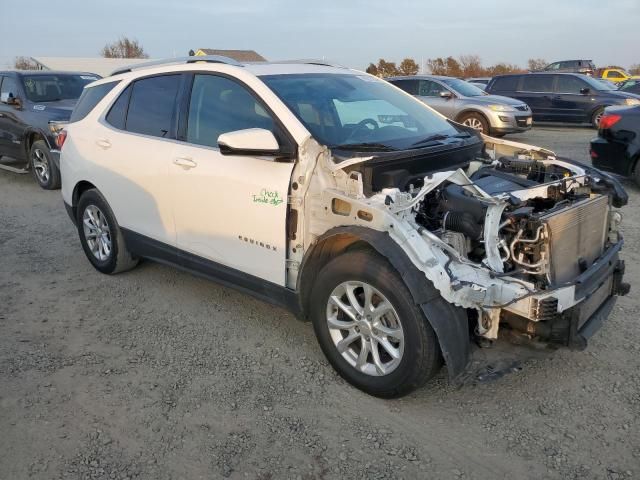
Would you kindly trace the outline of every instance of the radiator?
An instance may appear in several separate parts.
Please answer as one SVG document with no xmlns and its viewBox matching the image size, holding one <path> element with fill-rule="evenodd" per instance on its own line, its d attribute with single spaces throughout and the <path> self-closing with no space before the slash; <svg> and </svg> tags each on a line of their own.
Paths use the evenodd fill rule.
<svg viewBox="0 0 640 480">
<path fill-rule="evenodd" d="M 559 284 L 573 280 L 582 272 L 580 265 L 582 261 L 588 268 L 602 255 L 608 228 L 608 214 L 609 210 L 608 197 L 604 195 L 596 195 L 591 198 L 578 202 L 567 208 L 543 216 L 539 219 L 547 225 L 550 236 L 550 279 L 553 284 Z"/>
</svg>

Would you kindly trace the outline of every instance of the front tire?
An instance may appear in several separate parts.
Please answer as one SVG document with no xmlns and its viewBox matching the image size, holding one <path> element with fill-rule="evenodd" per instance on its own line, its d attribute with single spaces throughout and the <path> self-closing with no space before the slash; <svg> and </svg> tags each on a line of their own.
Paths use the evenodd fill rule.
<svg viewBox="0 0 640 480">
<path fill-rule="evenodd" d="M 106 274 L 114 274 L 129 270 L 137 265 L 138 261 L 127 249 L 121 230 L 116 221 L 113 213 L 103 196 L 95 189 L 91 189 L 82 194 L 78 203 L 76 222 L 81 243 L 87 257 L 93 266 L 99 271 Z"/>
<path fill-rule="evenodd" d="M 466 126 L 468 126 L 488 135 L 490 130 L 489 122 L 487 120 L 482 114 L 474 112 L 470 112 L 460 116 L 458 122 Z"/>
<path fill-rule="evenodd" d="M 351 384 L 369 394 L 386 398 L 402 396 L 423 385 L 436 374 L 443 363 L 436 335 L 399 275 L 382 256 L 367 250 L 344 253 L 330 261 L 318 274 L 310 301 L 310 312 L 315 332 L 325 356 L 340 375 Z"/>
<path fill-rule="evenodd" d="M 30 167 L 34 178 L 41 188 L 48 190 L 52 190 L 59 189 L 61 185 L 61 181 L 60 172 L 54 162 L 48 146 L 44 140 L 37 140 L 32 144 L 30 151 Z"/>
</svg>

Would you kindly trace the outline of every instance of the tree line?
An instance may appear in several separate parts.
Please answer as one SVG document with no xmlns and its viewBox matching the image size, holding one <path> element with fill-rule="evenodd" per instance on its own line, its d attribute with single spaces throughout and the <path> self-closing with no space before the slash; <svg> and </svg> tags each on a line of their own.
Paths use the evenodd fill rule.
<svg viewBox="0 0 640 480">
<path fill-rule="evenodd" d="M 517 65 L 508 63 L 498 63 L 487 67 L 483 66 L 481 58 L 477 55 L 462 55 L 457 58 L 451 56 L 426 59 L 424 66 L 425 73 L 463 78 L 491 76 L 509 73 L 518 73 L 541 70 L 549 63 L 543 58 L 532 58 L 527 61 L 527 70 Z M 377 63 L 370 63 L 366 70 L 370 74 L 380 77 L 386 77 L 403 75 L 407 76 L 419 74 L 421 67 L 413 58 L 404 58 L 399 64 L 380 58 Z M 138 40 L 123 36 L 113 42 L 107 43 L 100 51 L 101 56 L 107 58 L 148 58 L 148 54 Z M 38 65 L 29 57 L 20 56 L 14 58 L 14 68 L 22 70 L 39 69 Z M 633 75 L 640 75 L 640 64 L 633 64 L 628 71 Z M 619 67 L 609 66 L 603 68 L 621 68 Z"/>
<path fill-rule="evenodd" d="M 496 75 L 512 73 L 524 73 L 528 71 L 540 71 L 550 63 L 543 58 L 532 58 L 527 61 L 527 69 L 514 64 L 501 62 L 487 67 L 483 65 L 481 58 L 477 55 L 462 55 L 457 58 L 451 56 L 426 59 L 424 63 L 424 73 L 461 78 L 486 77 L 491 77 Z M 405 58 L 398 64 L 381 58 L 377 63 L 372 63 L 366 68 L 366 72 L 382 78 L 402 75 L 406 76 L 419 74 L 421 68 L 413 58 Z M 633 75 L 640 75 L 640 63 L 630 66 L 628 72 Z M 612 66 L 603 68 L 622 68 Z"/>
</svg>

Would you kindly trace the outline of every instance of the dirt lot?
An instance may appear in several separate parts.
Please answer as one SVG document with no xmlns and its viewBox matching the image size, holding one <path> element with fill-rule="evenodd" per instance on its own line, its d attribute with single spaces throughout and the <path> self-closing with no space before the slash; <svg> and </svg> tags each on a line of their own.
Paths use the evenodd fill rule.
<svg viewBox="0 0 640 480">
<path fill-rule="evenodd" d="M 619 301 L 612 317 L 584 352 L 560 351 L 494 383 L 453 389 L 443 374 L 425 388 L 401 400 L 385 401 L 364 395 L 339 379 L 321 355 L 310 325 L 298 322 L 289 313 L 227 288 L 148 261 L 128 274 L 110 277 L 95 272 L 83 255 L 76 233 L 62 206 L 60 193 L 41 191 L 30 177 L 0 172 L 0 478 L 196 479 L 201 478 L 325 478 L 604 479 L 640 478 L 640 337 L 638 333 L 640 257 L 639 189 L 626 182 L 632 200 L 623 211 L 628 281 L 632 284 L 632 295 Z M 512 139 L 552 147 L 558 154 L 588 161 L 587 148 L 592 129 L 544 127 Z"/>
</svg>

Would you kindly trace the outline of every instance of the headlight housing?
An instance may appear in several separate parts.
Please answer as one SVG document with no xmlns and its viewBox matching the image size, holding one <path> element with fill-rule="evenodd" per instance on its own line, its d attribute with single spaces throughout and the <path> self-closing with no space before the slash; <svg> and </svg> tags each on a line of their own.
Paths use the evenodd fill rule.
<svg viewBox="0 0 640 480">
<path fill-rule="evenodd" d="M 625 105 L 631 106 L 634 105 L 640 105 L 640 99 L 628 98 L 626 99 L 625 100 Z"/>
<path fill-rule="evenodd" d="M 499 105 L 495 104 L 497 105 L 489 105 L 488 108 L 493 111 L 502 112 L 512 112 L 516 110 L 512 107 L 507 105 Z"/>
</svg>

